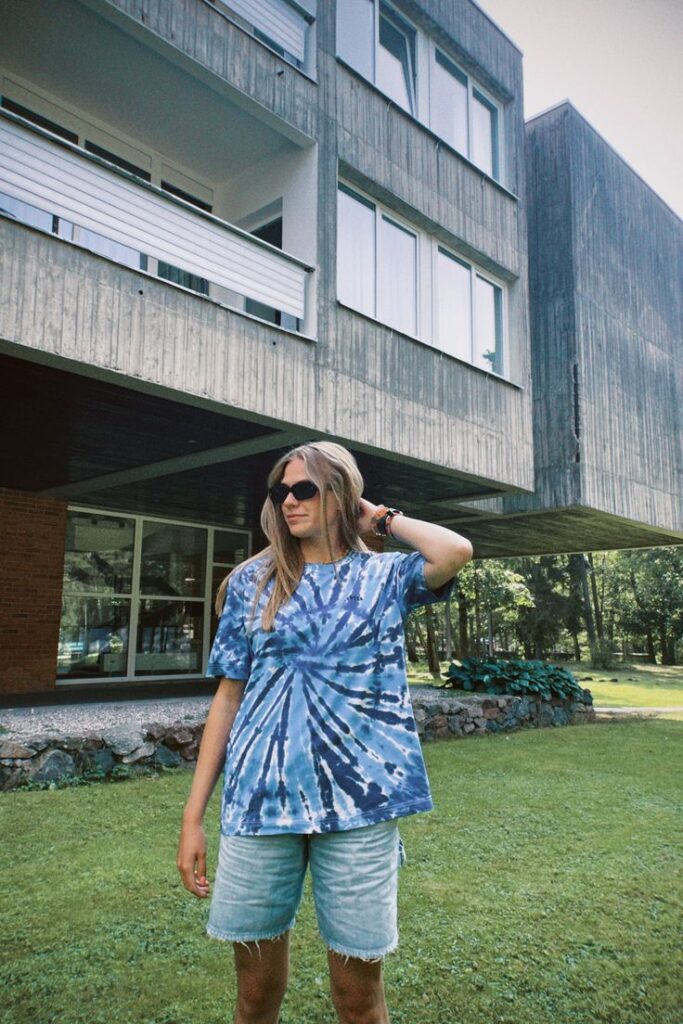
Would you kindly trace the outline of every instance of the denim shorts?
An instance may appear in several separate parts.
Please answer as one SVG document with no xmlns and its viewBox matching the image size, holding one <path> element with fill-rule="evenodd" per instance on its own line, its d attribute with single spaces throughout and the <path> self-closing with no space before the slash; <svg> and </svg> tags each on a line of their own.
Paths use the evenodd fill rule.
<svg viewBox="0 0 683 1024">
<path fill-rule="evenodd" d="M 293 927 L 301 898 L 306 870 L 309 865 L 319 931 L 327 947 L 341 955 L 368 960 L 379 960 L 398 946 L 397 911 L 398 871 L 406 859 L 396 820 L 354 829 L 328 833 L 243 836 L 222 836 L 207 928 L 208 936 L 225 941 L 248 942 L 277 938 Z"/>
</svg>

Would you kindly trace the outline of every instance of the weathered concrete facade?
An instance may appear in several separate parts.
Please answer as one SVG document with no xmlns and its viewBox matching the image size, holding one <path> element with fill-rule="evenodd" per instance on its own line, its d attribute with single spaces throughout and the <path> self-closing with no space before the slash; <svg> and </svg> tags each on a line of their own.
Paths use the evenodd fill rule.
<svg viewBox="0 0 683 1024">
<path fill-rule="evenodd" d="M 533 495 L 511 496 L 490 503 L 497 511 L 490 551 L 505 544 L 505 528 L 520 530 L 521 549 L 544 550 L 587 550 L 598 538 L 598 546 L 627 547 L 679 543 L 683 534 L 683 366 L 683 300 L 680 271 L 683 264 L 683 226 L 680 220 L 567 102 L 533 119 L 527 124 L 531 321 L 534 409 L 535 489 Z"/>
</svg>

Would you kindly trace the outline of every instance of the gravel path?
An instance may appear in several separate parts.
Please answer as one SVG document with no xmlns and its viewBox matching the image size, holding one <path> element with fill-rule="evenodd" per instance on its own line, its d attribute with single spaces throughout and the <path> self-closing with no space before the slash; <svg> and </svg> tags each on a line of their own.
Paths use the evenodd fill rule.
<svg viewBox="0 0 683 1024">
<path fill-rule="evenodd" d="M 196 723 L 205 719 L 211 702 L 211 696 L 193 697 L 168 697 L 156 699 L 128 700 L 66 705 L 50 705 L 35 707 L 0 708 L 0 724 L 7 732 L 0 730 L 1 737 L 21 739 L 43 734 L 82 736 L 123 724 L 143 726 L 155 723 L 170 725 L 178 723 Z M 468 695 L 425 685 L 410 687 L 411 696 L 437 700 L 448 699 L 467 701 Z M 654 708 L 650 707 L 639 708 L 629 707 L 612 708 L 599 706 L 594 709 L 600 714 L 629 715 L 683 712 L 681 707 Z"/>
<path fill-rule="evenodd" d="M 68 705 L 50 705 L 35 707 L 0 708 L 0 725 L 10 732 L 0 734 L 5 738 L 23 738 L 43 734 L 83 736 L 121 725 L 148 725 L 154 723 L 169 725 L 177 723 L 195 723 L 205 719 L 212 699 L 210 696 L 117 701 Z"/>
</svg>

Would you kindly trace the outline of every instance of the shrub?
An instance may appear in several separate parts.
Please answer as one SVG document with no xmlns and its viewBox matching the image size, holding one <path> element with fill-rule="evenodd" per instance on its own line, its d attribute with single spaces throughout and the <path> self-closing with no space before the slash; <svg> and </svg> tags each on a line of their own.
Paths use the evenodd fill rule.
<svg viewBox="0 0 683 1024">
<path fill-rule="evenodd" d="M 615 666 L 616 658 L 616 654 L 613 643 L 609 640 L 604 638 L 602 639 L 596 639 L 591 645 L 591 667 L 594 669 L 611 669 Z"/>
<path fill-rule="evenodd" d="M 484 692 L 494 695 L 506 694 L 531 695 L 539 699 L 549 700 L 553 697 L 581 699 L 583 690 L 575 676 L 565 668 L 541 660 L 501 659 L 480 659 L 468 657 L 461 662 L 452 662 L 447 671 L 445 686 L 476 692 Z"/>
</svg>

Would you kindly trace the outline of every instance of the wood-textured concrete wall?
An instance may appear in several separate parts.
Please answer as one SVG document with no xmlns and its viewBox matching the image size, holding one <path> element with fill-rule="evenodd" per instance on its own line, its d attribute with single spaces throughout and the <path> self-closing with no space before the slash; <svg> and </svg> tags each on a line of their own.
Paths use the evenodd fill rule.
<svg viewBox="0 0 683 1024">
<path fill-rule="evenodd" d="M 145 44 L 227 91 L 226 96 L 279 128 L 292 141 L 317 140 L 319 157 L 318 196 L 317 339 L 315 343 L 280 332 L 184 292 L 5 221 L 6 266 L 0 339 L 106 372 L 194 396 L 269 422 L 282 422 L 332 434 L 504 488 L 531 490 L 533 481 L 524 204 L 446 146 L 336 59 L 334 3 L 319 2 L 317 84 L 297 71 L 201 0 L 85 0 L 89 7 L 110 18 Z M 369 184 L 387 205 L 509 282 L 508 341 L 512 383 L 504 382 L 429 346 L 339 306 L 336 299 L 336 193 L 340 169 Z M 523 194 L 521 56 L 470 0 L 430 2 L 403 5 L 435 39 L 449 37 L 449 46 L 503 103 L 505 164 L 510 186 Z"/>
<path fill-rule="evenodd" d="M 533 366 L 536 488 L 534 495 L 502 499 L 505 513 L 578 506 L 672 532 L 683 531 L 683 315 L 681 285 L 683 224 L 673 213 L 569 104 L 564 104 L 529 122 L 527 136 L 529 198 L 531 315 Z"/>
</svg>

